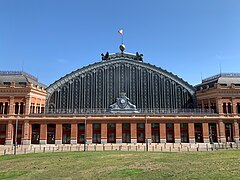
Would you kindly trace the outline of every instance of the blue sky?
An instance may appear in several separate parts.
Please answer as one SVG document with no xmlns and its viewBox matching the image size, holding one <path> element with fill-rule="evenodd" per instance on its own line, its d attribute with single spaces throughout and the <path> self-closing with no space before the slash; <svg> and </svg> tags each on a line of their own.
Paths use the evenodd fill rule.
<svg viewBox="0 0 240 180">
<path fill-rule="evenodd" d="M 137 51 L 144 54 L 144 61 L 150 63 L 167 70 L 177 75 L 193 85 L 200 83 L 201 77 L 205 78 L 220 72 L 220 63 L 223 72 L 240 72 L 240 0 L 151 0 L 147 1 L 143 0 L 123 0 L 119 1 L 109 0 L 90 0 L 86 1 L 72 0 L 0 0 L 0 70 L 23 70 L 32 74 L 38 77 L 39 81 L 48 85 L 63 76 L 79 68 L 95 62 L 101 61 L 101 53 L 109 52 L 112 53 L 119 51 L 118 47 L 121 42 L 121 37 L 117 32 L 119 28 L 124 28 L 124 38 L 127 52 L 135 53 Z"/>
</svg>

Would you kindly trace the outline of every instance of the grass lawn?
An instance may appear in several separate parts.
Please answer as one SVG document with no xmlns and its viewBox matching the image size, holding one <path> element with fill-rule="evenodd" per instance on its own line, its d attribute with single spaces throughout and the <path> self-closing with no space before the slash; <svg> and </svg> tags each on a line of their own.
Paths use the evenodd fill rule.
<svg viewBox="0 0 240 180">
<path fill-rule="evenodd" d="M 6 156 L 0 156 L 0 179 L 81 179 L 240 179 L 240 151 L 228 150 L 230 151 L 218 150 L 220 151 L 206 152 L 192 152 L 170 153 L 148 152 L 121 152 L 117 151 L 94 152 L 81 152 L 45 153 L 21 155 L 14 156 L 10 155 Z"/>
</svg>

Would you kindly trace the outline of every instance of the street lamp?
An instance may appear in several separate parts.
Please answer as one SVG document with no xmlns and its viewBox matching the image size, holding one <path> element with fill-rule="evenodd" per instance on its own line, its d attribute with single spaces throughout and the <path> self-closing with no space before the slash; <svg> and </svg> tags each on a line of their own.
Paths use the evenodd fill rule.
<svg viewBox="0 0 240 180">
<path fill-rule="evenodd" d="M 147 132 L 147 116 L 145 114 L 145 135 L 146 147 L 146 151 L 148 151 L 148 145 Z"/>
<path fill-rule="evenodd" d="M 210 144 L 213 144 L 213 137 L 212 126 L 210 124 Z"/>
<path fill-rule="evenodd" d="M 15 140 L 14 149 L 14 155 L 16 155 L 17 141 L 18 125 L 18 113 L 17 115 L 16 122 L 15 133 L 15 137 L 14 142 Z"/>
<path fill-rule="evenodd" d="M 86 127 L 87 129 L 86 124 L 87 116 L 85 116 L 85 122 L 84 135 L 84 151 L 86 151 Z"/>
</svg>

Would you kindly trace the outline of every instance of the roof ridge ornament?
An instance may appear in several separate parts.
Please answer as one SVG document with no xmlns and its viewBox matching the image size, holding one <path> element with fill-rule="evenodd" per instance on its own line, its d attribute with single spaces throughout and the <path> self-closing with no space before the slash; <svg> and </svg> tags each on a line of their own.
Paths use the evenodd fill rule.
<svg viewBox="0 0 240 180">
<path fill-rule="evenodd" d="M 122 43 L 119 47 L 119 48 L 121 52 L 122 54 L 126 48 L 126 46 Z"/>
</svg>

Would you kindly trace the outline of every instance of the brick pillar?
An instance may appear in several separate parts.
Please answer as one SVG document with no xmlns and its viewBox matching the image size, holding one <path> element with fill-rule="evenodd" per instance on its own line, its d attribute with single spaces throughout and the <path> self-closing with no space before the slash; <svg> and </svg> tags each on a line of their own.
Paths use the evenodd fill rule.
<svg viewBox="0 0 240 180">
<path fill-rule="evenodd" d="M 131 123 L 131 143 L 137 143 L 137 124 L 135 123 Z"/>
<path fill-rule="evenodd" d="M 92 123 L 87 122 L 86 125 L 85 129 L 86 127 L 86 142 L 87 144 L 91 144 L 92 142 Z"/>
<path fill-rule="evenodd" d="M 180 123 L 174 123 L 174 129 L 175 143 L 181 143 L 180 129 Z"/>
<path fill-rule="evenodd" d="M 188 123 L 189 138 L 189 140 L 190 143 L 195 143 L 195 134 L 194 123 Z"/>
<path fill-rule="evenodd" d="M 222 99 L 218 99 L 217 103 L 216 103 L 218 111 L 218 112 L 221 116 L 223 113 L 223 104 Z"/>
<path fill-rule="evenodd" d="M 204 123 L 206 122 L 202 123 L 203 135 L 203 139 L 204 143 L 209 143 L 209 130 L 208 123 Z"/>
<path fill-rule="evenodd" d="M 233 109 L 233 114 L 236 115 L 237 115 L 238 111 L 237 113 L 237 105 L 238 101 L 235 97 L 233 98 L 232 99 L 232 104 L 233 108 L 232 111 Z"/>
<path fill-rule="evenodd" d="M 43 124 L 41 124 L 40 127 L 40 144 L 47 144 L 47 124 L 45 123 Z"/>
<path fill-rule="evenodd" d="M 23 139 L 23 143 L 22 141 L 23 145 L 29 145 L 30 143 L 30 127 L 29 120 L 25 120 L 23 126 L 23 132 L 24 134 Z"/>
<path fill-rule="evenodd" d="M 77 144 L 77 134 L 78 130 L 77 129 L 77 123 L 72 123 L 71 126 L 71 144 Z"/>
<path fill-rule="evenodd" d="M 30 144 L 32 140 L 32 126 L 29 122 L 29 134 Z"/>
<path fill-rule="evenodd" d="M 164 123 L 160 123 L 160 142 L 162 143 L 166 143 L 166 124 Z"/>
<path fill-rule="evenodd" d="M 107 124 L 108 123 L 104 122 L 102 123 L 101 124 L 101 144 L 106 144 L 107 142 Z"/>
<path fill-rule="evenodd" d="M 56 123 L 56 135 L 55 144 L 62 144 L 62 124 L 58 123 L 57 125 Z"/>
<path fill-rule="evenodd" d="M 122 143 L 122 123 L 116 123 L 116 143 Z"/>
<path fill-rule="evenodd" d="M 10 115 L 15 114 L 14 107 L 14 97 L 12 96 L 10 97 L 9 110 L 9 114 L 12 114 Z"/>
<path fill-rule="evenodd" d="M 7 125 L 6 134 L 6 139 L 5 144 L 8 145 L 12 145 L 13 143 L 13 136 L 14 132 L 12 131 L 14 131 L 13 124 L 11 120 L 9 120 Z"/>
<path fill-rule="evenodd" d="M 237 121 L 238 120 L 234 120 L 234 125 L 233 123 L 234 127 L 234 139 L 237 144 L 239 141 L 239 125 Z"/>
<path fill-rule="evenodd" d="M 145 123 L 145 130 L 146 136 L 145 134 L 147 142 L 150 143 L 152 142 L 151 133 L 151 123 L 147 123 L 146 125 Z"/>
<path fill-rule="evenodd" d="M 26 98 L 25 111 L 26 116 L 27 115 L 30 114 L 30 98 L 28 95 Z"/>
<path fill-rule="evenodd" d="M 219 123 L 216 123 L 217 135 L 217 139 L 219 143 L 220 140 L 220 136 L 219 127 Z"/>
<path fill-rule="evenodd" d="M 220 141 L 223 143 L 227 142 L 226 141 L 225 130 L 225 125 L 222 120 L 219 120 L 219 127 Z"/>
</svg>

